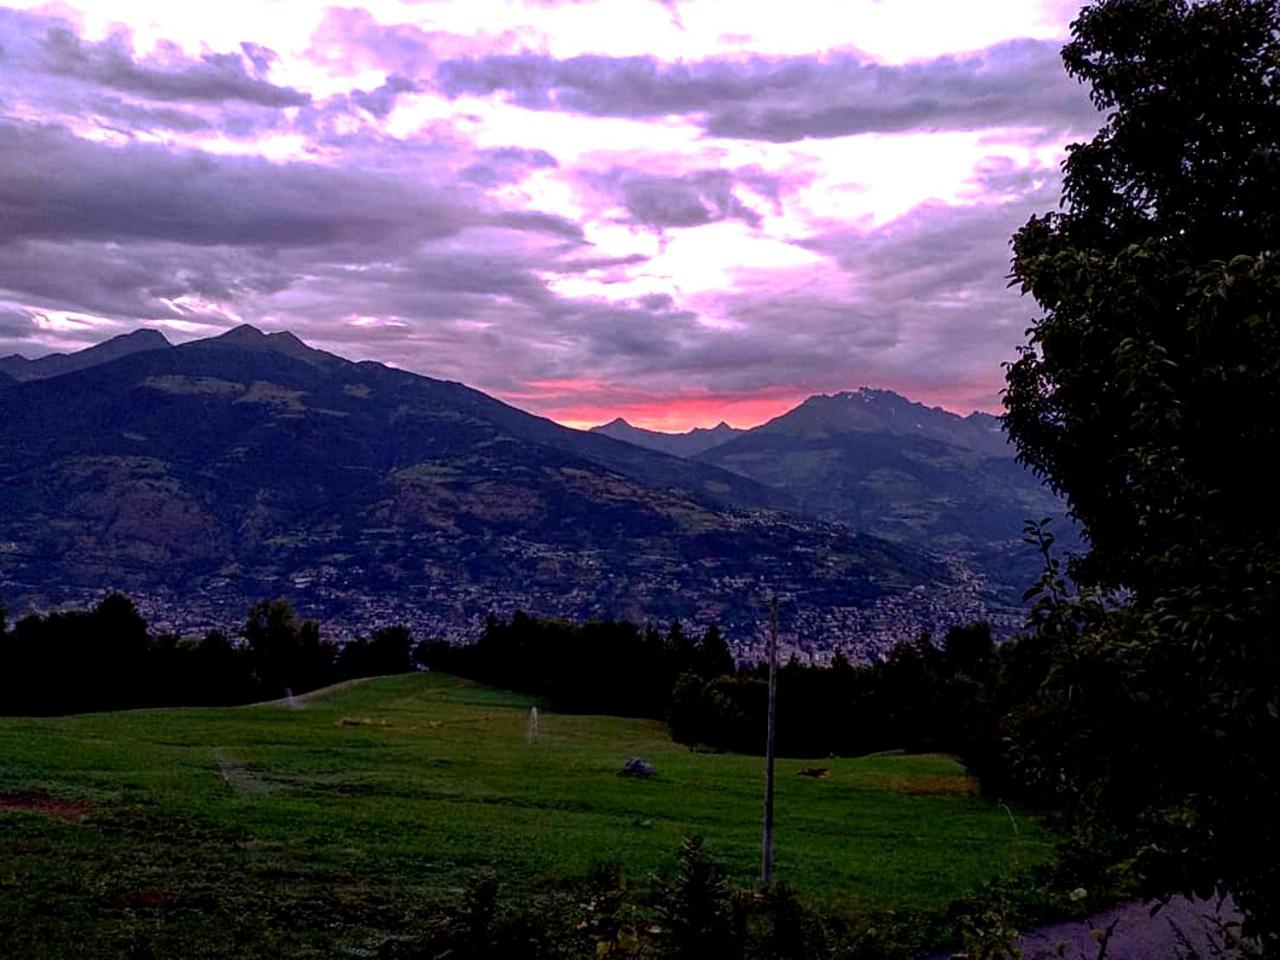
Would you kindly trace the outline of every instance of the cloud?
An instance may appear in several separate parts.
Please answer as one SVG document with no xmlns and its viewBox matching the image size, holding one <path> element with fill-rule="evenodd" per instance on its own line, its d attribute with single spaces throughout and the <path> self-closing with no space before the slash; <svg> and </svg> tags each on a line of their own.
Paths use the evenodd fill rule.
<svg viewBox="0 0 1280 960">
<path fill-rule="evenodd" d="M 194 56 L 163 40 L 142 55 L 126 32 L 80 37 L 67 18 L 0 9 L 5 121 L 0 123 L 0 345 L 69 347 L 147 320 L 182 339 L 244 321 L 295 332 L 322 347 L 467 382 L 550 413 L 626 401 L 650 410 L 671 396 L 715 422 L 714 398 L 727 398 L 741 411 L 865 383 L 993 401 L 1002 360 L 1020 338 L 1028 308 L 1004 288 L 1009 236 L 1030 211 L 1054 206 L 1060 143 L 1098 122 L 1083 92 L 1064 78 L 1053 44 L 1015 40 L 974 53 L 890 66 L 850 52 L 770 57 L 735 54 L 750 38 L 701 46 L 691 4 L 682 49 L 702 51 L 688 62 L 597 56 L 562 58 L 519 50 L 582 49 L 581 38 L 539 37 L 538 16 L 561 23 L 577 13 L 519 10 L 511 32 L 460 34 L 379 22 L 362 9 L 315 10 L 309 50 L 291 52 L 287 35 L 239 23 L 256 42 Z"/>
<path fill-rule="evenodd" d="M 370 91 L 355 91 L 350 95 L 353 102 L 376 117 L 384 118 L 391 112 L 399 94 L 418 91 L 418 85 L 413 81 L 405 77 L 393 74 L 379 87 Z"/>
<path fill-rule="evenodd" d="M 290 318 L 304 334 L 318 318 L 383 316 L 417 323 L 518 314 L 529 320 L 553 300 L 537 271 L 581 245 L 581 226 L 555 214 L 497 208 L 482 194 L 390 175 L 134 144 L 117 147 L 78 138 L 56 127 L 0 123 L 0 220 L 6 227 L 0 247 L 0 292 L 28 308 L 82 312 L 104 317 L 201 321 L 216 324 L 274 316 Z"/>
<path fill-rule="evenodd" d="M 94 96 L 85 100 L 81 106 L 104 120 L 105 125 L 131 138 L 140 132 L 169 131 L 193 132 L 211 129 L 213 124 L 205 118 L 188 111 L 166 107 L 152 107 L 130 102 L 114 96 Z"/>
<path fill-rule="evenodd" d="M 518 35 L 511 33 L 494 35 L 479 31 L 473 36 L 443 31 L 426 30 L 411 23 L 383 24 L 365 9 L 333 6 L 327 9 L 323 19 L 312 35 L 307 55 L 312 61 L 346 73 L 353 73 L 362 69 L 379 68 L 389 73 L 412 78 L 427 78 L 439 63 L 448 59 L 505 49 L 518 49 Z"/>
<path fill-rule="evenodd" d="M 651 57 L 582 56 L 561 60 L 535 53 L 462 58 L 441 62 L 434 75 L 438 88 L 448 96 L 503 94 L 514 105 L 533 110 L 554 110 L 600 117 L 650 118 L 677 115 L 689 118 L 711 136 L 779 142 L 914 130 L 967 130 L 1006 125 L 1089 131 L 1100 121 L 1083 90 L 1064 75 L 1055 43 L 1016 39 L 973 54 L 898 65 L 879 64 L 853 54 L 772 58 L 710 59 L 688 63 L 666 63 Z"/>
<path fill-rule="evenodd" d="M 543 149 L 507 146 L 477 151 L 476 160 L 460 172 L 461 179 L 481 187 L 489 187 L 522 179 L 532 170 L 554 168 L 559 166 L 557 159 Z"/>
<path fill-rule="evenodd" d="M 119 29 L 98 43 L 81 39 L 67 20 L 47 14 L 0 9 L 0 58 L 5 74 L 5 112 L 10 118 L 41 119 L 85 130 L 94 126 L 121 139 L 136 139 L 151 134 L 167 137 L 220 133 L 243 138 L 290 123 L 285 114 L 313 109 L 310 94 L 271 83 L 266 76 L 278 58 L 272 50 L 254 43 L 243 43 L 235 51 L 190 57 L 173 44 L 162 40 L 150 56 L 140 59 L 133 56 L 131 35 Z"/>
<path fill-rule="evenodd" d="M 624 207 L 631 222 L 654 229 L 695 227 L 726 220 L 737 220 L 757 228 L 764 218 L 756 208 L 763 196 L 777 207 L 781 189 L 780 180 L 756 168 L 696 170 L 678 174 L 653 173 L 625 167 L 613 167 L 601 172 L 584 172 L 579 175 L 582 180 L 615 200 Z"/>
<path fill-rule="evenodd" d="M 115 240 L 148 239 L 199 245 L 314 246 L 338 243 L 385 245 L 401 241 L 405 235 L 436 237 L 453 234 L 479 219 L 475 213 L 458 204 L 376 175 L 300 163 L 276 164 L 254 157 L 224 157 L 139 143 L 114 147 L 77 138 L 62 129 L 9 123 L 0 125 L 0 214 L 7 239 Z"/>
<path fill-rule="evenodd" d="M 14 341 L 27 340 L 35 336 L 38 329 L 32 321 L 30 314 L 25 311 L 0 304 L 0 343 L 6 343 Z M 3 351 L 0 355 L 7 355 L 7 351 Z"/>
<path fill-rule="evenodd" d="M 520 230 L 527 230 L 559 236 L 569 241 L 579 241 L 584 237 L 581 225 L 565 217 L 554 214 L 531 211 L 508 211 L 497 214 L 492 222 L 502 226 Z"/>
<path fill-rule="evenodd" d="M 874 231 L 839 228 L 798 241 L 807 249 L 827 256 L 839 272 L 800 269 L 745 281 L 717 299 L 717 308 L 748 330 L 773 330 L 777 335 L 770 354 L 779 380 L 790 377 L 812 389 L 834 389 L 864 382 L 909 385 L 918 392 L 966 388 L 992 406 L 1001 382 L 999 360 L 1011 358 L 1034 307 L 1005 287 L 1010 257 L 1009 236 L 1031 216 L 1055 205 L 1060 181 L 1056 169 L 1015 169 L 997 161 L 979 173 L 972 186 L 981 201 L 957 206 L 930 201 Z M 1002 187 L 999 195 L 989 192 L 993 184 Z"/>
<path fill-rule="evenodd" d="M 40 66 L 47 72 L 75 78 L 101 86 L 128 92 L 151 100 L 209 102 L 236 100 L 268 107 L 300 106 L 310 101 L 309 95 L 291 88 L 276 86 L 262 76 L 276 55 L 257 45 L 248 45 L 239 53 L 209 53 L 196 60 L 189 59 L 175 44 L 161 44 L 157 54 L 146 60 L 134 60 L 131 48 L 131 36 L 126 32 L 116 32 L 100 43 L 85 42 L 67 27 L 52 27 L 45 36 Z"/>
<path fill-rule="evenodd" d="M 103 241 L 60 242 L 31 240 L 0 244 L 0 291 L 28 305 L 31 311 L 58 310 L 121 319 L 224 319 L 241 304 L 259 302 L 267 295 L 287 288 L 300 275 L 299 266 L 276 257 L 266 261 L 251 249 L 193 248 L 184 245 L 157 241 L 122 243 Z"/>
<path fill-rule="evenodd" d="M 559 262 L 551 267 L 555 272 L 566 275 L 572 275 L 613 270 L 641 264 L 647 262 L 650 258 L 643 254 L 628 254 L 630 255 L 607 257 L 588 257 Z"/>
</svg>

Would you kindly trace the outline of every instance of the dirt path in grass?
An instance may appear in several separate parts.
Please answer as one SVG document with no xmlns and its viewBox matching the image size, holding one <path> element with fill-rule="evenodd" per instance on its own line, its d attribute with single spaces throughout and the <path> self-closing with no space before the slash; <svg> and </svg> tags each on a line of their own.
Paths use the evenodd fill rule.
<svg viewBox="0 0 1280 960">
<path fill-rule="evenodd" d="M 253 703 L 247 706 L 269 706 L 273 705 L 297 708 L 302 708 L 309 702 L 371 681 L 387 679 L 413 674 L 393 674 L 375 676 L 352 678 L 303 693 L 271 700 Z"/>
<path fill-rule="evenodd" d="M 1127 903 L 1083 920 L 1048 925 L 1025 935 L 1018 944 L 1026 960 L 1189 960 L 1196 958 L 1230 960 L 1243 956 L 1239 951 L 1231 948 L 1228 941 L 1239 932 L 1240 915 L 1231 901 L 1191 901 L 1177 896 L 1152 917 L 1151 910 L 1154 904 Z M 950 954 L 940 954 L 928 960 L 948 960 Z"/>
<path fill-rule="evenodd" d="M 61 818 L 73 819 L 82 816 L 91 809 L 88 803 L 55 796 L 35 791 L 23 791 L 19 792 L 0 793 L 0 812 L 7 811 L 33 812 Z"/>
<path fill-rule="evenodd" d="M 213 751 L 214 762 L 225 783 L 232 789 L 239 793 L 255 795 L 265 794 L 268 790 L 265 782 L 242 765 L 227 756 L 220 747 Z"/>
</svg>

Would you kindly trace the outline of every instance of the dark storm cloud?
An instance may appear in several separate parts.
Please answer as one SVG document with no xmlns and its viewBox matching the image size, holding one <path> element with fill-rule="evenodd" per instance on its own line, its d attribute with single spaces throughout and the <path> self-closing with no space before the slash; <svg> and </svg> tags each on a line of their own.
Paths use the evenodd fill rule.
<svg viewBox="0 0 1280 960">
<path fill-rule="evenodd" d="M 186 57 L 176 45 L 162 43 L 158 55 L 145 60 L 134 60 L 128 34 L 118 33 L 99 43 L 85 42 L 65 27 L 53 27 L 45 35 L 40 65 L 44 70 L 154 100 L 208 102 L 235 100 L 271 107 L 299 106 L 310 102 L 310 95 L 291 88 L 276 86 L 261 76 L 275 55 L 258 45 L 247 45 L 241 53 L 207 54 L 195 60 Z"/>
<path fill-rule="evenodd" d="M 878 64 L 851 54 L 771 58 L 715 59 L 685 63 L 666 63 L 651 57 L 582 56 L 562 60 L 531 53 L 453 59 L 438 65 L 435 83 L 447 95 L 504 93 L 513 104 L 536 110 L 555 110 L 594 116 L 641 118 L 675 115 L 689 116 L 713 136 L 781 142 L 879 132 L 976 129 L 1009 125 L 1087 131 L 1099 121 L 1083 90 L 1064 76 L 1056 43 L 1016 39 L 978 53 L 899 65 Z"/>
<path fill-rule="evenodd" d="M 756 228 L 763 221 L 760 212 L 739 195 L 743 187 L 772 200 L 776 208 L 781 188 L 779 180 L 755 169 L 735 170 L 704 170 L 672 175 L 653 174 L 633 169 L 616 167 L 601 173 L 583 173 L 583 180 L 610 195 L 625 208 L 632 222 L 655 229 L 693 227 L 726 220 L 738 220 Z"/>
</svg>

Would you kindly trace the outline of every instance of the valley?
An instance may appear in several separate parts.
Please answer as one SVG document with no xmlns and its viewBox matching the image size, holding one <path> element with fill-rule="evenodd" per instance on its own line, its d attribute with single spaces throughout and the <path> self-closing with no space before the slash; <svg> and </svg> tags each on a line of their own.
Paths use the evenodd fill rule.
<svg viewBox="0 0 1280 960">
<path fill-rule="evenodd" d="M 510 898 L 553 895 L 608 860 L 641 897 L 668 873 L 683 836 L 698 834 L 736 882 L 749 885 L 759 866 L 760 758 L 697 753 L 672 743 L 662 724 L 644 720 L 540 713 L 537 739 L 530 739 L 531 699 L 434 673 L 352 683 L 297 699 L 240 708 L 153 710 L 44 719 L 0 718 L 0 819 L 7 841 L 0 853 L 0 929 L 19 934 L 6 948 L 29 958 L 66 956 L 81 941 L 108 957 L 140 940 L 166 956 L 339 955 L 339 951 L 407 949 L 424 930 L 420 919 L 457 901 L 466 879 L 487 868 L 498 873 Z M 950 758 L 897 756 L 822 760 L 823 778 L 800 776 L 814 761 L 790 760 L 779 763 L 778 875 L 812 902 L 847 917 L 890 911 L 939 912 L 995 875 L 1040 863 L 1050 855 L 1049 837 L 1036 821 L 977 797 L 975 782 Z M 624 761 L 641 755 L 657 769 L 649 781 L 618 777 Z"/>
<path fill-rule="evenodd" d="M 156 626 L 187 636 L 230 627 L 248 603 L 265 596 L 286 596 L 307 615 L 322 618 L 338 638 L 400 622 L 422 635 L 467 640 L 489 614 L 524 609 L 542 616 L 720 623 L 745 658 L 757 652 L 763 599 L 774 591 L 784 600 L 788 652 L 822 661 L 839 648 L 854 660 L 873 660 L 899 641 L 970 619 L 989 619 L 1002 634 L 1020 623 L 1013 578 L 992 575 L 991 556 L 1030 555 L 1019 539 L 1021 519 L 1045 505 L 1043 492 L 1017 479 L 1014 461 L 928 437 L 899 437 L 886 449 L 885 431 L 828 434 L 821 442 L 786 428 L 786 416 L 688 458 L 553 424 L 463 386 L 313 350 L 291 335 L 241 327 L 219 337 L 173 347 L 157 335 L 23 367 L 24 380 L 0 393 L 0 492 L 11 507 L 0 520 L 0 594 L 13 611 L 88 603 L 109 586 L 127 591 Z M 906 463 L 917 481 L 888 490 L 884 478 Z M 831 481 L 831 469 L 849 471 L 844 486 Z M 919 514 L 919 523 L 902 523 L 903 511 Z"/>
</svg>

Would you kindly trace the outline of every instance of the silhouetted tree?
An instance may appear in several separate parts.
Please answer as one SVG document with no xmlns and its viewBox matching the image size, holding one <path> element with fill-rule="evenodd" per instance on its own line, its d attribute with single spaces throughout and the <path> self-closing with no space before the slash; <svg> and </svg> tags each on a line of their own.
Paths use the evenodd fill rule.
<svg viewBox="0 0 1280 960">
<path fill-rule="evenodd" d="M 388 675 L 407 672 L 413 669 L 411 655 L 414 645 L 411 633 L 407 628 L 399 625 L 380 629 L 370 637 L 353 640 L 343 645 L 337 656 L 337 673 L 344 678 Z"/>
<path fill-rule="evenodd" d="M 1005 421 L 1021 457 L 1065 496 L 1089 539 L 1086 553 L 1070 568 L 1081 594 L 1070 596 L 1057 569 L 1037 588 L 1036 637 L 1023 662 L 1043 661 L 1042 685 L 1010 720 L 1020 779 L 1054 786 L 1093 837 L 1113 837 L 1157 891 L 1231 889 L 1274 951 L 1280 951 L 1280 649 L 1273 635 L 1280 607 L 1280 504 L 1268 459 L 1280 440 L 1280 9 L 1274 0 L 1100 0 L 1082 11 L 1063 56 L 1069 74 L 1088 84 L 1107 121 L 1093 141 L 1073 147 L 1064 166 L 1063 209 L 1031 220 L 1014 238 L 1013 278 L 1043 308 L 1019 360 L 1008 368 Z"/>
<path fill-rule="evenodd" d="M 735 662 L 727 642 L 718 626 L 712 625 L 705 633 L 701 642 L 698 655 L 699 671 L 700 675 L 707 679 L 713 679 L 720 676 L 733 674 L 735 670 Z"/>
<path fill-rule="evenodd" d="M 250 608 L 242 632 L 259 686 L 267 696 L 280 696 L 287 690 L 297 691 L 316 687 L 333 678 L 333 649 L 321 641 L 318 624 L 314 621 L 297 619 L 291 606 L 283 599 L 261 600 Z"/>
</svg>

